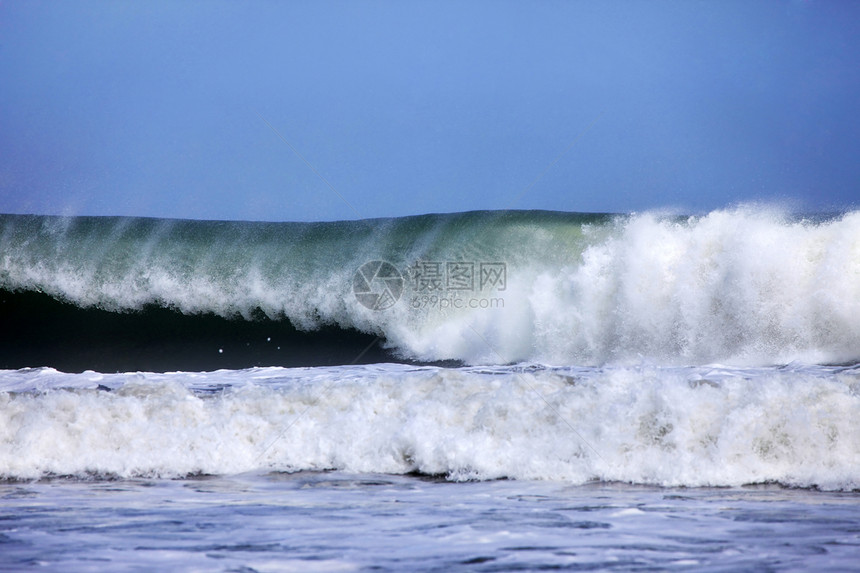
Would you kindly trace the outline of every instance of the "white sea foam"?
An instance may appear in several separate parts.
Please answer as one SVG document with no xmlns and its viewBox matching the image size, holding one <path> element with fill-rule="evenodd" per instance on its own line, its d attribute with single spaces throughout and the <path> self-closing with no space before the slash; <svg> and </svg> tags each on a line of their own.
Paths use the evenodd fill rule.
<svg viewBox="0 0 860 573">
<path fill-rule="evenodd" d="M 261 369 L 192 374 L 65 374 L 49 370 L 0 372 L 0 477 L 31 478 L 52 475 L 180 476 L 195 473 L 227 474 L 264 469 L 289 471 L 331 469 L 364 472 L 444 474 L 454 480 L 502 478 L 549 479 L 580 483 L 595 479 L 666 485 L 723 486 L 765 482 L 826 489 L 860 489 L 860 372 L 856 369 L 815 367 L 771 368 L 683 368 L 635 367 L 542 369 L 538 368 L 448 369 L 379 365 L 372 367 Z"/>
<path fill-rule="evenodd" d="M 681 221 L 647 214 L 616 222 L 610 234 L 605 228 L 586 228 L 587 246 L 566 261 L 544 264 L 546 255 L 538 249 L 509 267 L 503 308 L 451 311 L 439 316 L 397 314 L 379 320 L 390 344 L 407 355 L 427 359 L 456 358 L 471 363 L 494 363 L 527 360 L 551 364 L 631 363 L 646 358 L 666 364 L 698 364 L 715 361 L 739 364 L 777 364 L 797 360 L 822 363 L 850 362 L 860 357 L 860 212 L 827 223 L 791 222 L 776 214 L 740 209 Z"/>
<path fill-rule="evenodd" d="M 659 219 L 650 215 L 636 216 L 623 225 L 618 235 L 585 249 L 580 265 L 559 272 L 544 270 L 533 283 L 529 300 L 533 313 L 536 359 L 546 362 L 634 360 L 640 355 L 666 362 L 697 364 L 712 361 L 743 363 L 783 363 L 798 359 L 810 362 L 836 362 L 856 359 L 860 353 L 860 231 L 860 212 L 826 224 L 787 223 L 775 216 L 752 211 L 720 212 L 683 222 Z"/>
</svg>

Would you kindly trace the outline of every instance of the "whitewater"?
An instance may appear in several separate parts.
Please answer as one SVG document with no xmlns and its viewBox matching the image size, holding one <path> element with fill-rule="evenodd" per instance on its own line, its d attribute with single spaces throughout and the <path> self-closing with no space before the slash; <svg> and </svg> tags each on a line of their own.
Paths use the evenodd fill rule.
<svg viewBox="0 0 860 573">
<path fill-rule="evenodd" d="M 449 369 L 389 364 L 301 369 L 264 368 L 204 373 L 132 374 L 67 374 L 48 369 L 8 372 L 4 377 L 5 394 L 0 399 L 0 458 L 4 475 L 31 479 L 53 475 L 123 477 L 179 477 L 195 474 L 230 474 L 260 470 L 332 470 L 441 476 L 455 481 L 502 478 L 559 480 L 578 485 L 595 480 L 674 486 L 731 486 L 769 482 L 831 490 L 860 489 L 857 461 L 860 453 L 860 367 L 787 367 L 778 369 L 709 367 L 687 368 L 462 368 Z"/>
<path fill-rule="evenodd" d="M 751 205 L 693 216 L 664 213 L 614 215 L 523 211 L 457 213 L 326 223 L 273 223 L 0 214 L 0 571 L 39 567 L 76 571 L 163 568 L 276 571 L 602 569 L 851 569 L 860 549 L 860 212 L 805 217 Z"/>
</svg>

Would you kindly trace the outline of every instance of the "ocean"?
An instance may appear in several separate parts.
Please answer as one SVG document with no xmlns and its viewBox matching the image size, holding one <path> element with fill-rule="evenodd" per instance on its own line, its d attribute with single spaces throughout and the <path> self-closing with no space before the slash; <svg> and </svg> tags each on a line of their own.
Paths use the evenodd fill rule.
<svg viewBox="0 0 860 573">
<path fill-rule="evenodd" d="M 490 211 L 323 223 L 270 223 L 111 217 L 0 216 L 0 570 L 415 571 L 612 570 L 850 570 L 860 560 L 860 211 L 802 217 L 755 205 L 691 216 L 658 212 L 619 215 L 526 211 Z"/>
</svg>

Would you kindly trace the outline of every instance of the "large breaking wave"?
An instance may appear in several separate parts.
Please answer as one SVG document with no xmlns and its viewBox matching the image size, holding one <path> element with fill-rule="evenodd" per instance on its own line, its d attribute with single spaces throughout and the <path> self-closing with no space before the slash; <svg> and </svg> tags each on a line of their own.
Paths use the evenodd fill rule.
<svg viewBox="0 0 860 573">
<path fill-rule="evenodd" d="M 553 365 L 655 362 L 665 364 L 774 364 L 800 360 L 812 363 L 842 363 L 860 360 L 860 211 L 822 219 L 803 219 L 756 208 L 739 208 L 690 217 L 649 213 L 620 216 L 537 212 L 479 212 L 329 223 L 258 223 L 86 217 L 0 216 L 0 286 L 7 297 L 36 292 L 75 307 L 121 316 L 165 308 L 170 315 L 222 317 L 243 322 L 288 323 L 301 333 L 324 329 L 348 329 L 381 337 L 391 352 L 404 359 L 424 361 L 455 360 L 470 364 L 533 362 Z M 18 366 L 53 366 L 46 362 Z"/>
</svg>

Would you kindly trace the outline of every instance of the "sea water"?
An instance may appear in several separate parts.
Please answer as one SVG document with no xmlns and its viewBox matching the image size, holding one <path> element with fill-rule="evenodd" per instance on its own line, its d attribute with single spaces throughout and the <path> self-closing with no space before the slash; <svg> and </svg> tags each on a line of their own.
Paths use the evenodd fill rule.
<svg viewBox="0 0 860 573">
<path fill-rule="evenodd" d="M 860 556 L 860 224 L 857 212 L 810 219 L 745 207 L 696 217 L 656 214 L 615 216 L 532 212 L 474 213 L 338 223 L 277 224 L 113 218 L 0 217 L 0 368 L 0 569 L 107 570 L 193 569 L 240 571 L 635 569 L 852 569 Z"/>
<path fill-rule="evenodd" d="M 455 483 L 413 476 L 332 472 L 254 472 L 225 476 L 201 476 L 175 480 L 137 478 L 117 481 L 54 480 L 0 485 L 3 509 L 0 567 L 4 570 L 121 571 L 182 570 L 233 571 L 441 571 L 445 570 L 492 571 L 557 569 L 580 570 L 851 570 L 856 568 L 860 527 L 856 494 L 787 489 L 775 485 L 732 488 L 671 488 L 613 483 L 566 484 L 558 481 L 511 480 Z"/>
</svg>

